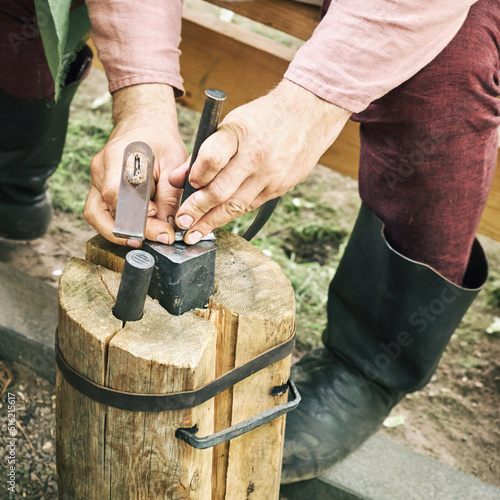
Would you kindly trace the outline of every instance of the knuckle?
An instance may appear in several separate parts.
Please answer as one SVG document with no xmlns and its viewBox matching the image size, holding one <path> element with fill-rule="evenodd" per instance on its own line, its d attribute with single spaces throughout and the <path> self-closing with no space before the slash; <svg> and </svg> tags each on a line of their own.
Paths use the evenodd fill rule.
<svg viewBox="0 0 500 500">
<path fill-rule="evenodd" d="M 170 212 L 174 212 L 178 209 L 179 205 L 179 203 L 178 199 L 170 199 L 166 200 L 162 200 L 162 208 Z"/>
<path fill-rule="evenodd" d="M 190 211 L 192 210 L 194 212 L 198 214 L 203 213 L 205 212 L 204 207 L 205 204 L 202 198 L 203 198 L 203 192 L 201 191 L 197 191 L 189 198 L 187 199 L 190 201 L 186 202 L 186 204 L 190 204 Z"/>
<path fill-rule="evenodd" d="M 90 168 L 92 176 L 94 176 L 100 171 L 102 162 L 102 157 L 101 153 L 98 153 L 91 159 L 90 164 Z"/>
<path fill-rule="evenodd" d="M 248 207 L 240 200 L 236 198 L 230 198 L 226 203 L 226 210 L 230 216 L 239 216 L 244 214 L 248 212 Z"/>
<path fill-rule="evenodd" d="M 206 146 L 202 152 L 201 156 L 202 164 L 205 170 L 210 170 L 218 167 L 222 160 L 220 152 L 214 148 L 210 146 Z"/>
<path fill-rule="evenodd" d="M 93 213 L 88 203 L 86 203 L 84 207 L 84 213 L 83 213 L 85 221 L 90 225 L 93 227 L 93 225 L 95 218 Z"/>
<path fill-rule="evenodd" d="M 268 156 L 268 149 L 262 142 L 258 141 L 252 146 L 252 150 L 250 158 L 251 162 L 255 165 L 262 165 L 266 160 Z"/>
<path fill-rule="evenodd" d="M 274 199 L 280 196 L 288 190 L 275 185 L 271 185 L 273 186 L 268 186 L 261 192 L 261 196 L 268 200 Z"/>
<path fill-rule="evenodd" d="M 213 202 L 217 204 L 221 203 L 226 200 L 225 194 L 226 188 L 219 182 L 212 182 L 207 188 L 207 193 L 209 197 Z"/>
<path fill-rule="evenodd" d="M 114 189 L 110 186 L 106 186 L 102 189 L 101 194 L 101 196 L 104 202 L 108 204 L 108 205 L 113 204 L 116 198 L 116 190 Z"/>
</svg>

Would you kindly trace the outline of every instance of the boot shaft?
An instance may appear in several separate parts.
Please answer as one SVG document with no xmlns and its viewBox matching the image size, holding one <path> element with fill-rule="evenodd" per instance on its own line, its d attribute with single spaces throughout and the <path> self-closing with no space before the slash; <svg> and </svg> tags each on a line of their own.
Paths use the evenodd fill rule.
<svg viewBox="0 0 500 500">
<path fill-rule="evenodd" d="M 483 251 L 477 239 L 473 246 L 467 271 L 462 287 L 450 282 L 426 265 L 408 259 L 391 248 L 383 235 L 383 223 L 363 204 L 350 239 L 329 290 L 328 315 L 328 325 L 323 335 L 325 346 L 361 372 L 364 378 L 377 383 L 391 392 L 406 393 L 418 390 L 428 383 L 451 336 L 487 278 L 487 262 Z"/>
</svg>

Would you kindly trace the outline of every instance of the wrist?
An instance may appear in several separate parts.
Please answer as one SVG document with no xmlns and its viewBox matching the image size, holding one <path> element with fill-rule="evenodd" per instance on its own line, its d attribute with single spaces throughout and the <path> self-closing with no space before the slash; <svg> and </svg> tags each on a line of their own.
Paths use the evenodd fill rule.
<svg viewBox="0 0 500 500">
<path fill-rule="evenodd" d="M 169 118 L 177 121 L 177 115 L 173 88 L 169 85 L 165 84 L 159 84 L 149 83 L 126 87 L 113 92 L 113 119 L 116 127 L 122 122 L 130 119 L 135 120 L 143 118 L 148 119 L 155 115 L 161 116 L 162 119 Z"/>
<path fill-rule="evenodd" d="M 283 79 L 279 84 L 272 92 L 276 94 L 276 98 L 280 100 L 287 108 L 296 110 L 302 117 L 306 116 L 310 119 L 312 118 L 327 129 L 331 127 L 335 128 L 339 124 L 344 125 L 351 115 L 352 112 L 335 104 L 325 100 L 303 87 L 287 79 Z"/>
</svg>

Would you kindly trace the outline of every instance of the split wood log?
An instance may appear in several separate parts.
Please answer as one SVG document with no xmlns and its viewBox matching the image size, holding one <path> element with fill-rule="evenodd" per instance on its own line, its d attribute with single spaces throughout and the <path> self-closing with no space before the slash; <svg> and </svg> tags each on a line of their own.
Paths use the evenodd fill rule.
<svg viewBox="0 0 500 500">
<path fill-rule="evenodd" d="M 147 297 L 143 319 L 124 325 L 111 314 L 127 249 L 111 244 L 98 235 L 87 243 L 87 261 L 72 258 L 61 277 L 59 293 L 60 304 L 59 343 L 62 354 L 71 367 L 95 383 L 121 391 L 148 394 L 195 390 L 227 372 L 290 338 L 294 330 L 294 300 L 292 288 L 279 266 L 243 239 L 225 231 L 218 231 L 215 292 L 206 309 L 189 312 L 181 316 L 172 316 L 155 301 Z M 194 449 L 174 436 L 176 428 L 198 426 L 197 436 L 205 436 L 219 431 L 287 401 L 287 392 L 271 396 L 271 389 L 285 385 L 289 377 L 290 356 L 242 381 L 205 403 L 192 409 L 151 413 L 121 410 L 94 402 L 69 385 L 58 370 L 57 379 L 57 464 L 61 498 L 109 499 L 255 499 L 278 499 L 285 417 L 281 417 L 233 440 L 205 450 Z"/>
</svg>

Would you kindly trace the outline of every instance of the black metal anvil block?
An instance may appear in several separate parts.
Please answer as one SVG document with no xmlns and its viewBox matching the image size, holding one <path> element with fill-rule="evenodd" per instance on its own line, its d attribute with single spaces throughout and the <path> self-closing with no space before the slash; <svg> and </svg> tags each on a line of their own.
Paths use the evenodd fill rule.
<svg viewBox="0 0 500 500">
<path fill-rule="evenodd" d="M 182 242 L 177 242 L 172 245 L 166 245 L 149 241 L 145 241 L 142 249 L 154 256 L 155 262 L 153 274 L 148 294 L 159 302 L 170 314 L 179 315 L 196 308 L 205 308 L 214 290 L 216 245 L 214 241 L 201 241 L 195 245 L 190 246 Z"/>
</svg>

